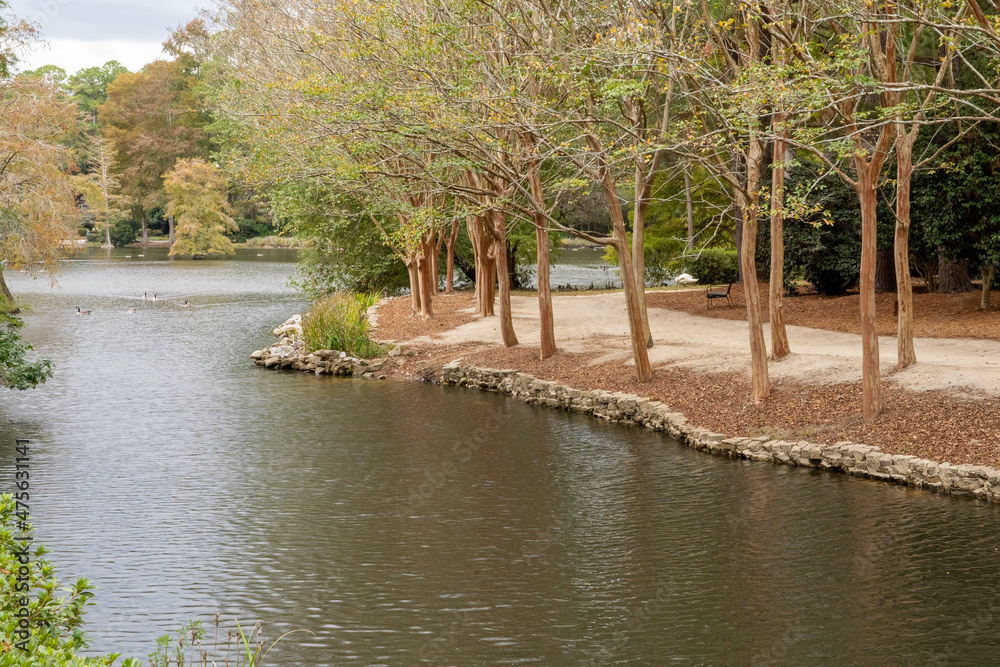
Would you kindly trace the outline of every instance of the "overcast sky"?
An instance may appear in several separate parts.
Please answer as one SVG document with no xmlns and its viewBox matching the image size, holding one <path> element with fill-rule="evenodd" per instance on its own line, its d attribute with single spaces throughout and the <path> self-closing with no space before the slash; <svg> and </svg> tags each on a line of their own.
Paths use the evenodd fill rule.
<svg viewBox="0 0 1000 667">
<path fill-rule="evenodd" d="M 161 46 L 171 29 L 195 17 L 199 8 L 213 6 L 211 0 L 8 0 L 9 10 L 19 16 L 28 18 L 41 25 L 41 36 L 49 45 L 37 48 L 23 58 L 19 69 L 33 69 L 46 64 L 58 65 L 71 74 L 85 67 L 101 65 L 110 59 L 118 60 L 130 70 L 137 70 L 147 63 L 162 57 Z"/>
</svg>

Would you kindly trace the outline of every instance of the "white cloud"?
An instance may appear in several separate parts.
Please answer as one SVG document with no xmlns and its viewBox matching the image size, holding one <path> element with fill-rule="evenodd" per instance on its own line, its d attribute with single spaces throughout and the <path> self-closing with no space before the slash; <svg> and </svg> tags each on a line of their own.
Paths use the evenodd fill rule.
<svg viewBox="0 0 1000 667">
<path fill-rule="evenodd" d="M 197 16 L 199 7 L 211 3 L 207 0 L 8 0 L 9 12 L 36 22 L 41 27 L 41 38 L 49 42 L 48 48 L 37 48 L 22 59 L 20 69 L 33 69 L 46 64 L 56 65 L 71 73 L 85 67 L 100 65 L 114 58 L 132 70 L 138 70 L 145 64 L 161 57 L 161 44 L 168 36 L 171 29 Z"/>
<path fill-rule="evenodd" d="M 117 60 L 130 70 L 135 71 L 151 61 L 167 58 L 162 52 L 162 43 L 157 41 L 138 41 L 118 40 L 88 41 L 72 39 L 52 39 L 45 45 L 39 47 L 24 56 L 19 64 L 19 69 L 24 70 L 33 69 L 48 64 L 59 66 L 71 74 L 85 67 L 99 66 L 110 60 Z"/>
</svg>

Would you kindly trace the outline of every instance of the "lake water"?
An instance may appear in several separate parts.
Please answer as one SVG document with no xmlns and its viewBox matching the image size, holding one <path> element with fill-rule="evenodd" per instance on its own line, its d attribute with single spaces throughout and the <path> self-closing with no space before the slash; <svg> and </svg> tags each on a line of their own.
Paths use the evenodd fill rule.
<svg viewBox="0 0 1000 667">
<path fill-rule="evenodd" d="M 155 638 L 197 617 L 209 622 L 215 610 L 250 623 L 260 619 L 269 639 L 299 627 L 313 632 L 286 638 L 270 656 L 273 665 L 680 664 L 746 665 L 995 664 L 1000 645 L 1000 508 L 815 471 L 730 461 L 689 451 L 658 434 L 523 404 L 496 395 L 396 381 L 356 381 L 259 369 L 247 356 L 272 340 L 270 329 L 305 306 L 286 284 L 295 254 L 280 251 L 246 252 L 229 261 L 168 261 L 163 250 L 94 251 L 66 265 L 57 286 L 8 272 L 11 289 L 31 305 L 26 336 L 55 363 L 56 377 L 35 392 L 0 394 L 0 486 L 11 489 L 15 437 L 32 438 L 32 515 L 65 578 L 87 575 L 98 589 L 87 620 L 93 649 L 143 657 L 154 649 Z M 94 311 L 88 318 L 75 315 L 77 305 Z M 144 291 L 160 297 L 156 303 L 140 299 Z"/>
<path fill-rule="evenodd" d="M 564 286 L 587 289 L 620 288 L 621 284 L 618 267 L 607 264 L 604 260 L 605 248 L 583 247 L 562 247 L 555 255 L 556 263 L 550 269 L 550 282 L 554 290 Z M 533 274 L 529 287 L 536 288 L 537 282 Z"/>
</svg>

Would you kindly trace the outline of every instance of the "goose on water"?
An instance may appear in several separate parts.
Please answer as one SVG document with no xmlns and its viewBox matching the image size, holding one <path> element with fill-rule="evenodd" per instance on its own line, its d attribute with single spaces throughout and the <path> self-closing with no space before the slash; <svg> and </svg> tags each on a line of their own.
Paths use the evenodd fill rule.
<svg viewBox="0 0 1000 667">
<path fill-rule="evenodd" d="M 77 310 L 77 314 L 80 315 L 89 315 L 91 314 L 91 310 L 82 310 L 78 305 Z"/>
<path fill-rule="evenodd" d="M 188 300 L 185 300 L 181 307 L 190 307 L 191 305 Z"/>
<path fill-rule="evenodd" d="M 136 312 L 136 308 L 133 307 L 128 309 L 128 313 L 131 314 L 137 313 Z"/>
<path fill-rule="evenodd" d="M 157 295 L 155 292 L 154 294 L 151 298 L 152 301 L 156 301 L 157 299 Z"/>
</svg>

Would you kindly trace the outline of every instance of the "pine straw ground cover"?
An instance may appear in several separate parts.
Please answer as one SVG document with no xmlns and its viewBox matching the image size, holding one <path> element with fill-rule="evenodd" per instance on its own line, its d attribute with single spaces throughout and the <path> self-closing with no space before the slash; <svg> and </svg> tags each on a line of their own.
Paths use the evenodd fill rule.
<svg viewBox="0 0 1000 667">
<path fill-rule="evenodd" d="M 641 385 L 635 381 L 632 369 L 621 360 L 595 364 L 590 356 L 561 353 L 542 362 L 535 347 L 504 348 L 472 343 L 460 345 L 424 347 L 419 356 L 397 357 L 393 373 L 406 378 L 429 366 L 439 366 L 461 357 L 466 364 L 497 368 L 514 368 L 547 380 L 553 380 L 581 389 L 600 389 L 632 393 L 658 400 L 687 416 L 691 423 L 731 436 L 769 435 L 780 438 L 828 444 L 845 440 L 880 446 L 888 453 L 910 454 L 942 462 L 981 464 L 1000 467 L 1000 399 L 938 392 L 912 392 L 886 382 L 883 388 L 884 412 L 875 422 L 863 424 L 860 413 L 861 383 L 816 386 L 792 383 L 773 383 L 771 397 L 758 404 L 751 403 L 749 375 L 699 373 L 674 367 L 656 367 L 653 381 Z M 457 312 L 471 304 L 470 299 L 451 297 L 434 301 L 439 321 L 424 322 L 409 315 L 409 302 L 403 299 L 386 301 L 379 309 L 378 337 L 400 341 L 449 329 L 472 318 L 469 314 Z"/>
</svg>

